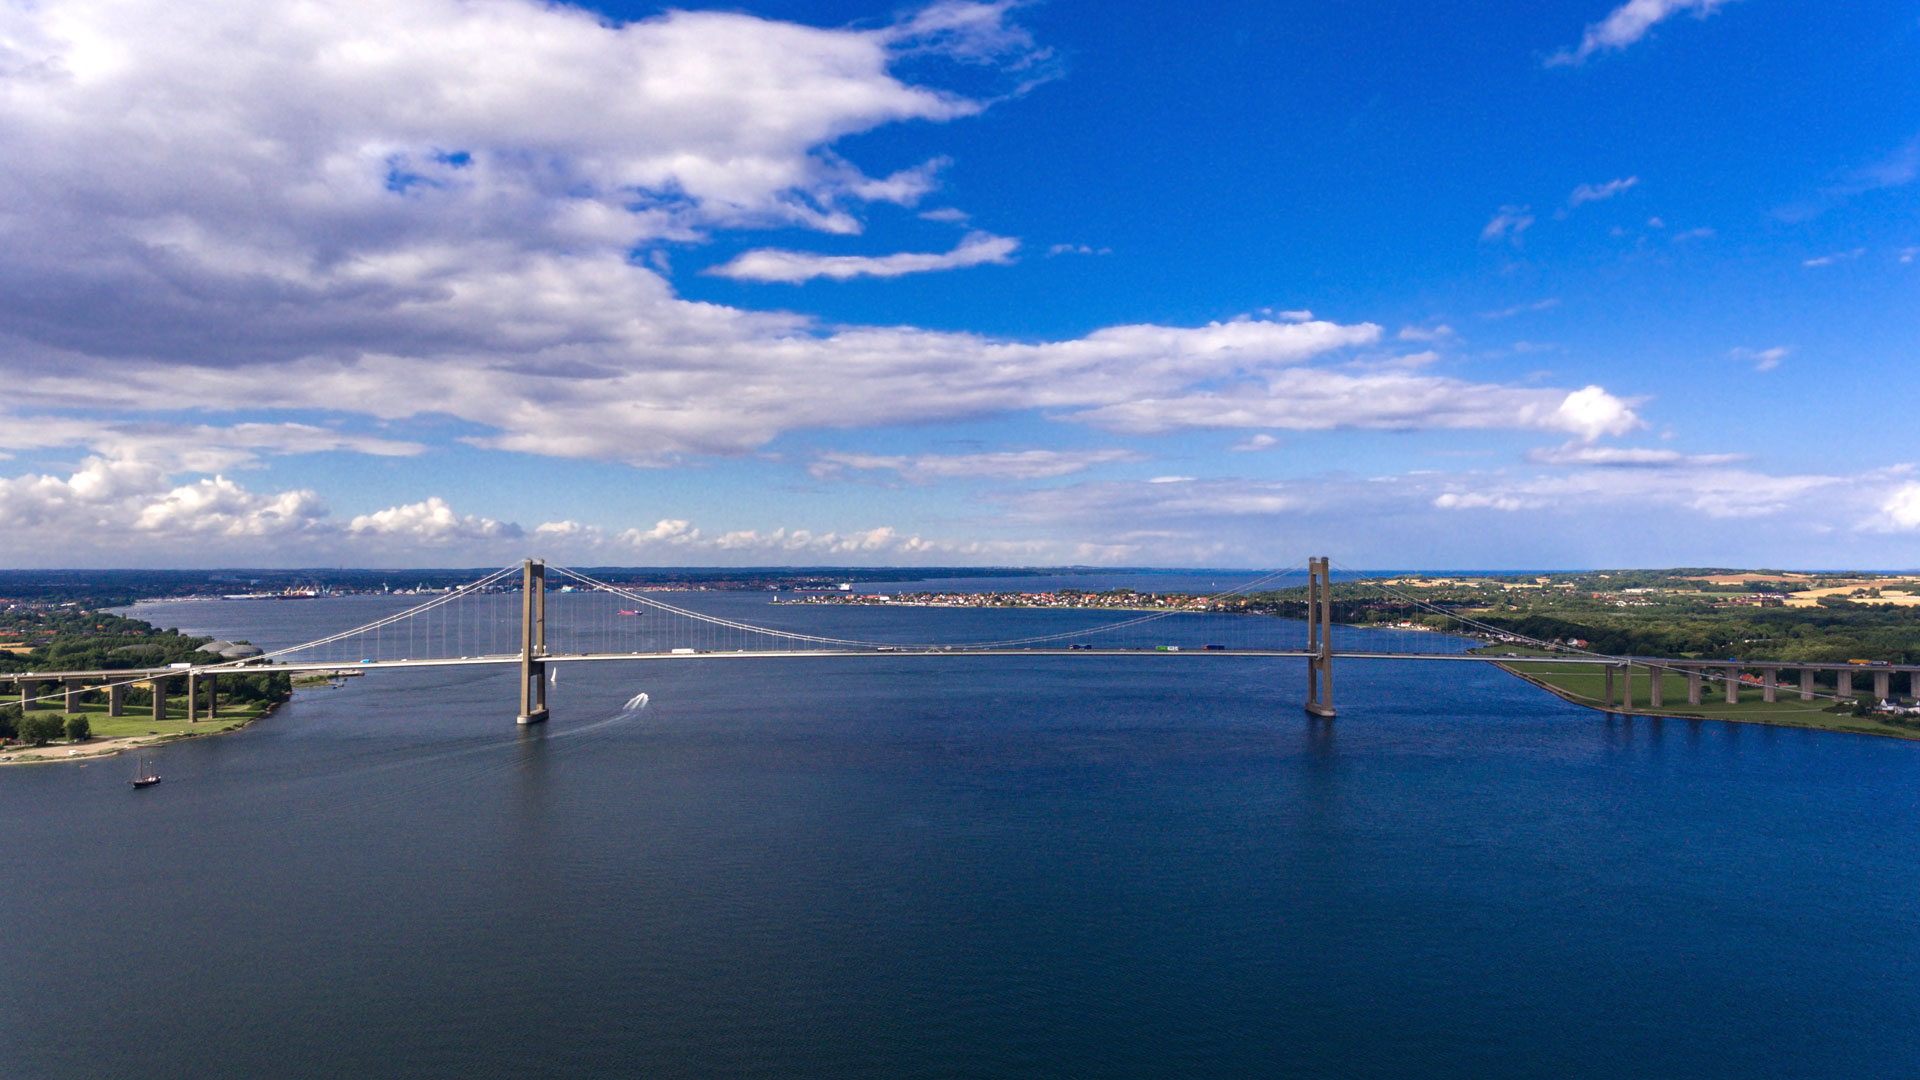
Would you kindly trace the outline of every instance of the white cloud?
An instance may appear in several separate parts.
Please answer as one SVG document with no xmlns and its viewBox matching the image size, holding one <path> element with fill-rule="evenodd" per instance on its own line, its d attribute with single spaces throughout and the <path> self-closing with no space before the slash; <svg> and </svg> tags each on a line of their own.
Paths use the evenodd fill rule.
<svg viewBox="0 0 1920 1080">
<path fill-rule="evenodd" d="M 852 184 L 851 193 L 858 198 L 870 202 L 885 202 L 909 207 L 917 204 L 922 197 L 938 188 L 938 173 L 952 164 L 950 157 L 936 157 L 917 166 L 901 170 L 881 179 L 862 179 Z"/>
<path fill-rule="evenodd" d="M 912 202 L 928 191 L 941 159 L 876 180 L 828 148 L 844 136 L 898 122 L 950 120 L 979 113 L 988 102 L 901 80 L 890 69 L 904 57 L 946 56 L 976 62 L 997 54 L 1012 71 L 1036 55 L 1000 4 L 945 3 L 878 30 L 827 30 L 724 12 L 675 12 L 623 25 L 582 10 L 524 0 L 338 0 L 329 4 L 237 7 L 208 0 L 53 0 L 0 8 L 0 33 L 13 55 L 0 71 L 0 181 L 18 212 L 0 218 L 0 319 L 49 362 L 63 352 L 101 362 L 176 359 L 217 366 L 385 350 L 414 355 L 519 348 L 572 331 L 596 341 L 603 327 L 582 325 L 561 264 L 618 260 L 649 240 L 695 241 L 712 228 L 788 224 L 847 234 L 861 228 L 855 210 L 869 200 Z"/>
<path fill-rule="evenodd" d="M 1482 313 L 1483 318 L 1494 320 L 1506 319 L 1523 314 L 1547 310 L 1558 306 L 1561 301 L 1557 296 Z"/>
<path fill-rule="evenodd" d="M 45 565 L 95 547 L 143 548 L 152 546 L 175 551 L 206 538 L 257 538 L 302 533 L 315 528 L 327 511 L 311 491 L 295 491 L 266 496 L 255 495 L 223 477 L 176 485 L 166 470 L 150 462 L 90 456 L 68 477 L 30 474 L 0 480 L 0 549 L 12 563 Z"/>
<path fill-rule="evenodd" d="M 1701 18 L 1711 15 L 1731 0 L 1627 0 L 1608 14 L 1602 21 L 1588 26 L 1578 47 L 1557 52 L 1547 59 L 1548 66 L 1580 64 L 1597 52 L 1623 49 L 1641 40 L 1656 25 L 1680 13 L 1691 13 Z"/>
<path fill-rule="evenodd" d="M 1261 384 L 1241 383 L 1218 390 L 1202 390 L 1164 398 L 1141 398 L 1068 415 L 1103 428 L 1135 434 L 1160 434 L 1178 430 L 1252 428 L 1291 430 L 1376 429 L 1508 429 L 1562 431 L 1591 439 L 1603 434 L 1622 435 L 1644 425 L 1628 403 L 1593 385 L 1576 391 L 1493 386 L 1397 371 L 1350 373 L 1297 368 L 1275 372 Z"/>
<path fill-rule="evenodd" d="M 882 256 L 832 256 L 778 249 L 757 249 L 743 253 L 726 263 L 706 271 L 710 274 L 739 280 L 798 284 L 819 277 L 843 281 L 862 276 L 888 278 L 990 264 L 1009 265 L 1020 241 L 976 231 L 965 236 L 955 248 L 945 253 L 898 253 Z"/>
<path fill-rule="evenodd" d="M 654 544 L 685 546 L 700 542 L 702 533 L 685 519 L 662 519 L 649 529 L 641 530 L 636 528 L 626 530 L 619 535 L 621 542 L 638 547 Z"/>
<path fill-rule="evenodd" d="M 1143 480 L 1090 480 L 1001 496 L 1006 520 L 1103 539 L 1123 549 L 1110 562 L 1227 566 L 1299 565 L 1307 553 L 1332 552 L 1349 566 L 1462 566 L 1497 557 L 1490 565 L 1635 565 L 1694 565 L 1707 552 L 1721 565 L 1761 565 L 1790 549 L 1810 561 L 1844 550 L 1864 565 L 1911 566 L 1911 534 L 1920 528 L 1920 486 L 1910 465 L 1850 475 L 1776 474 L 1718 464 L 1677 464 L 1663 468 L 1568 466 L 1454 472 L 1431 470 L 1360 477 L 1336 471 L 1284 480 L 1215 476 L 1159 486 Z"/>
<path fill-rule="evenodd" d="M 918 215 L 921 219 L 951 224 L 966 224 L 970 219 L 971 215 L 955 207 L 943 207 L 922 212 Z"/>
<path fill-rule="evenodd" d="M 379 456 L 411 456 L 424 452 L 424 445 L 297 423 L 245 423 L 223 426 L 41 415 L 13 417 L 0 416 L 0 447 L 11 449 L 44 449 L 81 446 L 110 459 L 140 460 L 174 472 L 213 473 L 253 463 L 261 454 L 282 455 L 344 451 Z"/>
<path fill-rule="evenodd" d="M 477 541 L 519 538 L 524 532 L 519 526 L 479 516 L 458 514 L 439 496 L 353 518 L 346 529 L 355 535 L 402 539 L 410 545 L 438 547 Z"/>
<path fill-rule="evenodd" d="M 852 531 L 816 531 L 803 528 L 741 529 L 711 535 L 681 520 L 663 521 L 650 530 L 630 529 L 618 535 L 613 544 L 579 549 L 600 557 L 647 560 L 653 558 L 714 564 L 753 565 L 807 563 L 855 564 L 1084 562 L 1101 563 L 1118 561 L 1125 552 L 1115 545 L 1038 540 L 988 540 L 948 541 L 902 532 L 888 525 Z"/>
<path fill-rule="evenodd" d="M 1033 449 L 965 454 L 880 455 L 838 452 L 821 453 L 809 469 L 815 476 L 828 477 L 850 470 L 868 471 L 875 470 L 891 471 L 912 482 L 922 483 L 945 479 L 1043 479 L 1079 473 L 1097 465 L 1143 460 L 1139 454 L 1124 449 L 1076 450 Z"/>
<path fill-rule="evenodd" d="M 1920 483 L 1909 482 L 1899 487 L 1880 505 L 1881 516 L 1875 526 L 1882 529 L 1900 531 L 1911 531 L 1920 530 Z"/>
<path fill-rule="evenodd" d="M 1803 266 L 1810 268 L 1817 268 L 1829 266 L 1841 262 L 1854 260 L 1865 254 L 1865 248 L 1856 248 L 1850 250 L 1817 257 L 1810 258 L 1803 260 Z"/>
<path fill-rule="evenodd" d="M 1066 254 L 1091 255 L 1108 255 L 1112 253 L 1111 248 L 1105 247 L 1096 248 L 1085 244 L 1056 243 L 1050 246 L 1047 251 L 1048 258 Z"/>
<path fill-rule="evenodd" d="M 1484 242 L 1494 242 L 1506 240 L 1519 244 L 1522 234 L 1536 221 L 1528 206 L 1513 205 L 1502 207 L 1483 228 L 1479 238 Z"/>
<path fill-rule="evenodd" d="M 1741 454 L 1687 454 L 1668 449 L 1596 446 L 1576 442 L 1553 448 L 1537 448 L 1528 452 L 1527 460 L 1536 464 L 1571 466 L 1670 468 L 1715 466 L 1737 462 L 1745 458 Z"/>
<path fill-rule="evenodd" d="M 1568 207 L 1575 208 L 1586 203 L 1607 200 L 1637 185 L 1640 181 L 1636 175 L 1624 178 L 1614 179 L 1601 184 L 1582 184 L 1576 187 L 1570 195 L 1568 201 Z"/>
<path fill-rule="evenodd" d="M 172 540 L 184 537 L 220 537 L 230 539 L 279 539 L 313 529 L 325 509 L 318 496 L 309 491 L 291 491 L 269 496 L 256 495 L 224 477 L 217 476 L 167 490 L 141 507 L 133 520 L 134 530 Z"/>
<path fill-rule="evenodd" d="M 596 526 L 588 525 L 571 520 L 562 521 L 541 523 L 533 531 L 534 538 L 541 543 L 557 543 L 565 545 L 572 545 L 584 541 L 599 542 L 604 532 Z"/>
<path fill-rule="evenodd" d="M 1445 492 L 1432 499 L 1432 505 L 1439 509 L 1450 510 L 1491 509 L 1511 512 L 1543 506 L 1542 502 L 1502 494 Z"/>
<path fill-rule="evenodd" d="M 1148 399 L 1182 399 L 1223 384 L 1299 380 L 1286 370 L 1380 338 L 1379 326 L 1314 320 L 1306 311 L 1190 327 L 1118 325 L 1072 340 L 1029 342 L 904 327 L 829 326 L 796 314 L 755 312 L 679 299 L 661 269 L 634 255 L 737 226 L 789 225 L 852 233 L 867 202 L 924 199 L 944 159 L 875 179 L 833 150 L 846 136 L 896 123 L 952 120 L 978 113 L 1001 95 L 968 96 L 907 80 L 954 61 L 977 66 L 967 84 L 1008 92 L 1046 71 L 1046 55 L 1009 21 L 1010 3 L 939 3 L 873 29 L 821 29 L 724 12 L 675 12 L 628 24 L 530 0 L 341 0 L 327 5 L 235 7 L 206 0 L 54 0 L 0 8 L 0 34 L 17 56 L 0 70 L 0 188 L 33 213 L 0 215 L 0 351 L 14 407 L 41 410 L 313 410 L 394 421 L 423 416 L 461 420 L 476 445 L 529 453 L 659 464 L 685 455 L 750 453 L 784 432 L 964 419 L 1012 410 L 1050 410 L 1074 420 Z M 218 454 L 174 463 L 204 469 L 304 447 L 408 453 L 412 444 L 275 425 L 272 435 L 219 427 Z M 1340 397 L 1408 387 L 1332 376 L 1315 395 L 1327 414 L 1372 426 L 1428 426 L 1420 408 L 1383 409 Z M 1474 407 L 1472 424 L 1540 426 L 1551 399 L 1457 380 L 1447 394 L 1511 407 Z M 851 256 L 843 272 L 887 272 L 946 255 Z M 820 256 L 775 252 L 788 280 L 825 270 Z M 1010 257 L 1010 239 L 963 241 L 965 259 Z M 1434 426 L 1462 426 L 1461 409 L 1433 398 Z"/>
<path fill-rule="evenodd" d="M 1281 444 L 1281 440 L 1271 434 L 1260 433 L 1252 436 L 1241 442 L 1230 447 L 1230 451 L 1238 453 L 1258 452 L 1273 448 Z"/>
<path fill-rule="evenodd" d="M 1680 507 L 1713 520 L 1764 517 L 1791 512 L 1819 513 L 1813 497 L 1843 486 L 1845 482 L 1829 476 L 1777 476 L 1720 466 L 1664 469 L 1592 468 L 1554 474 L 1521 477 L 1489 476 L 1454 478 L 1447 483 L 1458 497 L 1455 506 L 1513 503 L 1522 508 L 1555 508 L 1563 511 L 1628 507 L 1643 508 Z"/>
<path fill-rule="evenodd" d="M 1846 183 L 1832 190 L 1829 194 L 1845 197 L 1873 190 L 1905 186 L 1920 178 L 1920 136 L 1915 136 L 1885 157 L 1855 172 Z"/>
<path fill-rule="evenodd" d="M 1450 326 L 1443 323 L 1432 327 L 1417 327 L 1413 326 L 1403 327 L 1396 336 L 1402 341 L 1436 342 L 1449 340 L 1457 336 L 1455 330 Z"/>
<path fill-rule="evenodd" d="M 1608 393 L 1602 387 L 1591 385 L 1568 394 L 1541 425 L 1546 428 L 1571 431 L 1591 440 L 1603 435 L 1621 435 L 1644 426 L 1626 402 Z"/>
<path fill-rule="evenodd" d="M 13 566 L 234 566 L 307 565 L 351 559 L 355 565 L 408 565 L 455 560 L 504 563 L 527 553 L 602 561 L 646 560 L 742 564 L 793 559 L 845 562 L 1110 562 L 1122 552 L 1112 545 L 1038 539 L 940 540 L 882 526 L 850 532 L 792 529 L 705 531 L 682 519 L 663 519 L 651 527 L 617 531 L 569 520 L 543 523 L 529 532 L 517 524 L 459 512 L 439 496 L 357 516 L 342 525 L 311 490 L 258 493 L 220 475 L 180 484 L 151 462 L 93 457 L 67 477 L 32 474 L 0 479 L 0 559 Z"/>
<path fill-rule="evenodd" d="M 1789 346 L 1775 346 L 1760 350 L 1738 347 L 1730 350 L 1729 355 L 1735 358 L 1752 360 L 1756 371 L 1763 372 L 1774 370 L 1792 352 Z"/>
</svg>

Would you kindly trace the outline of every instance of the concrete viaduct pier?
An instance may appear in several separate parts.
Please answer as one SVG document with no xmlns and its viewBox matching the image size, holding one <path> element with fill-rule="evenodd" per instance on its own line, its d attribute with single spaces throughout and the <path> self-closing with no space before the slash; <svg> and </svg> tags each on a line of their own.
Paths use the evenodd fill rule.
<svg viewBox="0 0 1920 1080">
<path fill-rule="evenodd" d="M 188 723 L 216 719 L 221 715 L 217 673 L 210 671 L 161 672 L 148 669 L 54 673 L 22 673 L 0 674 L 0 681 L 11 685 L 11 696 L 24 713 L 52 707 L 46 698 L 57 696 L 63 713 L 70 715 L 80 711 L 80 694 L 95 691 L 106 693 L 109 717 L 126 716 L 127 689 L 139 684 L 151 690 L 151 714 L 154 721 L 165 720 L 170 680 L 184 679 Z"/>
<path fill-rule="evenodd" d="M 1851 699 L 1867 688 L 1856 683 L 1857 676 L 1870 676 L 1872 696 L 1883 701 L 1893 696 L 1895 675 L 1900 676 L 1908 696 L 1920 700 L 1920 665 L 1822 663 L 1698 661 L 1692 660 L 1638 659 L 1604 664 L 1603 705 L 1631 709 L 1640 706 L 1656 710 L 1664 706 L 1664 677 L 1672 675 L 1684 676 L 1687 704 L 1698 706 L 1704 702 L 1707 682 L 1717 682 L 1725 704 L 1739 704 L 1743 690 L 1758 690 L 1762 702 L 1778 702 L 1782 689 L 1797 693 L 1800 701 L 1813 701 L 1820 695 L 1815 681 L 1820 673 L 1834 676 L 1834 698 Z M 1645 693 L 1636 693 L 1636 684 L 1645 681 Z M 1790 681 L 1781 677 L 1790 671 L 1796 677 Z M 1635 675 L 1639 668 L 1645 668 L 1645 675 Z"/>
</svg>

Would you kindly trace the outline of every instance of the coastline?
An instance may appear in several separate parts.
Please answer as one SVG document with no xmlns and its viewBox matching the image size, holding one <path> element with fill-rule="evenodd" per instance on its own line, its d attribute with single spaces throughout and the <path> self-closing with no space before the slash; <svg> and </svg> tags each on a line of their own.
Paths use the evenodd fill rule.
<svg viewBox="0 0 1920 1080">
<path fill-rule="evenodd" d="M 177 741 L 213 737 L 246 729 L 272 715 L 292 698 L 290 694 L 287 701 L 273 702 L 256 715 L 206 730 L 92 739 L 78 746 L 64 743 L 35 747 L 19 747 L 0 752 L 0 766 L 60 763 L 84 763 L 115 756 L 124 751 L 161 745 Z"/>
</svg>

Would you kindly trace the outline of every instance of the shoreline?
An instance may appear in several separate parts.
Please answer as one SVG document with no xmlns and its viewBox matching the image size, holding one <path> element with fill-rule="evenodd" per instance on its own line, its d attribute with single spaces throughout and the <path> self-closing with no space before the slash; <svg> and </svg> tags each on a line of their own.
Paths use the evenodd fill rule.
<svg viewBox="0 0 1920 1080">
<path fill-rule="evenodd" d="M 238 722 L 203 731 L 190 731 L 151 735 L 121 736 L 89 740 L 78 746 L 70 744 L 51 744 L 39 747 L 22 747 L 0 752 L 0 766 L 64 763 L 84 763 L 116 756 L 128 750 L 161 745 L 173 742 L 213 737 L 244 730 L 272 715 L 291 700 L 291 693 L 287 700 L 270 704 L 258 714 Z"/>
</svg>

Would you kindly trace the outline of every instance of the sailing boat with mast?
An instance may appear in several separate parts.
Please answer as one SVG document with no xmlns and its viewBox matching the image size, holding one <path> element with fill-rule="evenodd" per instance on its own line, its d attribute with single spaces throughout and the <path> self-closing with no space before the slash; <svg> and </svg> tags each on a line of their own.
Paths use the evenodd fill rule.
<svg viewBox="0 0 1920 1080">
<path fill-rule="evenodd" d="M 152 759 L 137 759 L 135 772 L 130 782 L 132 788 L 137 789 L 154 786 L 160 783 L 162 779 L 161 775 L 157 773 Z"/>
</svg>

